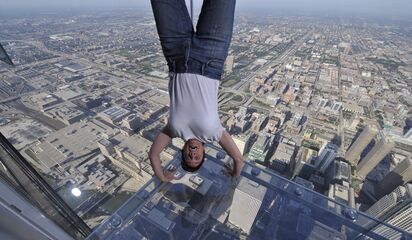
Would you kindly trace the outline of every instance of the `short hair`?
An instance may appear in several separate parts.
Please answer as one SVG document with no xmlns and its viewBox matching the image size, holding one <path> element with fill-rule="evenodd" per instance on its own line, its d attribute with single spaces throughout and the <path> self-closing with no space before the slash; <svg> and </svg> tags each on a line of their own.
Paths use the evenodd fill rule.
<svg viewBox="0 0 412 240">
<path fill-rule="evenodd" d="M 195 172 L 200 169 L 203 164 L 204 163 L 206 154 L 205 153 L 205 149 L 203 149 L 203 156 L 202 160 L 198 166 L 196 167 L 190 167 L 190 166 L 186 164 L 184 157 L 184 153 L 182 148 L 181 153 L 181 166 L 185 171 L 190 172 Z"/>
</svg>

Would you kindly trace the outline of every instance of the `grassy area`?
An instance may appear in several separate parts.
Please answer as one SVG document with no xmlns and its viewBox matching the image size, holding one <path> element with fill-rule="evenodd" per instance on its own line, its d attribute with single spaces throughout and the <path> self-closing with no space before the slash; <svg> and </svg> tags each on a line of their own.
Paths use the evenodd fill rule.
<svg viewBox="0 0 412 240">
<path fill-rule="evenodd" d="M 98 207 L 101 209 L 113 213 L 119 208 L 131 197 L 133 193 L 127 192 L 121 192 L 109 197 L 110 198 Z"/>
<path fill-rule="evenodd" d="M 319 151 L 320 147 L 319 144 L 312 142 L 306 141 L 308 140 L 303 140 L 301 145 L 304 147 L 314 150 Z"/>
<path fill-rule="evenodd" d="M 133 193 L 127 192 L 122 192 L 116 194 L 112 196 L 108 196 L 108 197 L 82 216 L 83 219 L 91 219 L 102 216 L 108 216 L 112 214 L 116 211 L 132 196 L 133 196 Z"/>
<path fill-rule="evenodd" d="M 237 83 L 238 81 L 239 80 L 235 79 L 232 78 L 227 80 L 223 82 L 222 83 L 222 87 L 231 87 Z"/>
<path fill-rule="evenodd" d="M 114 54 L 122 56 L 129 57 L 130 55 L 129 51 L 124 49 L 116 51 L 115 50 Z"/>
<path fill-rule="evenodd" d="M 324 63 L 331 64 L 338 66 L 339 62 L 338 58 L 337 57 L 327 56 L 325 57 L 324 57 L 322 62 Z"/>
<path fill-rule="evenodd" d="M 262 108 L 268 109 L 268 110 L 272 108 L 271 106 L 256 99 L 255 98 L 251 104 L 252 105 Z"/>
<path fill-rule="evenodd" d="M 372 62 L 376 64 L 380 64 L 384 66 L 386 68 L 392 71 L 398 70 L 397 69 L 401 66 L 405 66 L 407 65 L 403 62 L 397 62 L 390 59 L 374 58 L 367 58 L 367 60 Z"/>
<path fill-rule="evenodd" d="M 225 93 L 226 94 L 227 94 L 225 98 L 226 99 L 231 99 L 234 94 L 235 93 L 230 93 L 232 92 L 229 93 Z M 222 96 L 223 94 L 223 93 L 221 94 Z M 220 95 L 219 98 L 221 97 Z"/>
<path fill-rule="evenodd" d="M 359 192 L 361 189 L 361 187 L 362 181 L 358 179 L 354 178 L 353 178 L 351 183 L 351 187 L 355 189 L 354 190 L 355 192 Z"/>
<path fill-rule="evenodd" d="M 238 95 L 235 96 L 231 99 L 234 101 L 241 102 L 243 100 L 242 96 Z"/>
</svg>

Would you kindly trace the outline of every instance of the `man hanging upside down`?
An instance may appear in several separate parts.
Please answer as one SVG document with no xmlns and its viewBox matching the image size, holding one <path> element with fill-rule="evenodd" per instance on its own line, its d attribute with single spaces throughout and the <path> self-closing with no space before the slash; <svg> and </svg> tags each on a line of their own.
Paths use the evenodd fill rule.
<svg viewBox="0 0 412 240">
<path fill-rule="evenodd" d="M 169 143 L 174 136 L 184 139 L 185 144 L 182 150 L 182 158 L 181 165 L 183 169 L 189 172 L 196 172 L 202 165 L 205 158 L 205 143 L 217 141 L 235 162 L 227 171 L 232 176 L 239 176 L 244 163 L 242 155 L 229 134 L 221 125 L 218 113 L 218 90 L 224 66 L 232 36 L 235 7 L 236 0 L 204 0 L 195 32 L 184 0 L 151 0 L 152 7 L 163 52 L 169 68 L 170 77 L 168 86 L 170 99 L 169 121 L 156 138 L 149 152 L 149 157 L 156 176 L 162 181 L 167 182 L 173 179 L 176 168 L 169 169 L 164 171 L 161 165 L 160 154 Z"/>
</svg>

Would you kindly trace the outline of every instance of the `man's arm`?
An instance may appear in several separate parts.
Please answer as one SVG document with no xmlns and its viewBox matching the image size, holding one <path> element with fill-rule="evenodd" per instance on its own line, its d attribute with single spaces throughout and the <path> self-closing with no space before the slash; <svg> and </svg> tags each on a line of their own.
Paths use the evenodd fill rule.
<svg viewBox="0 0 412 240">
<path fill-rule="evenodd" d="M 151 164 L 156 176 L 162 181 L 167 182 L 173 180 L 173 176 L 176 169 L 167 170 L 164 172 L 163 168 L 161 165 L 160 155 L 161 153 L 167 146 L 170 143 L 172 136 L 168 126 L 165 126 L 161 132 L 158 135 L 153 143 L 149 152 L 149 157 Z"/>
<path fill-rule="evenodd" d="M 232 176 L 240 176 L 240 174 L 244 164 L 243 159 L 243 157 L 235 143 L 229 133 L 225 130 L 224 130 L 222 134 L 222 136 L 219 142 L 219 143 L 222 147 L 229 155 L 234 161 Z"/>
</svg>

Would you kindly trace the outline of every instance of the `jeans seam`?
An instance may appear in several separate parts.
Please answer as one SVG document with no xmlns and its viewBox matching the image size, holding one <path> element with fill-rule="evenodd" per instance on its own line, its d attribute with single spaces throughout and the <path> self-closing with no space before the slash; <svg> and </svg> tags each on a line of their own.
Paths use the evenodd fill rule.
<svg viewBox="0 0 412 240">
<path fill-rule="evenodd" d="M 185 54 L 185 72 L 189 71 L 188 70 L 188 65 L 191 49 L 191 39 L 189 40 L 187 40 L 187 48 Z"/>
</svg>

